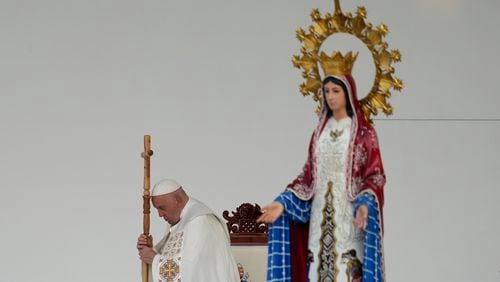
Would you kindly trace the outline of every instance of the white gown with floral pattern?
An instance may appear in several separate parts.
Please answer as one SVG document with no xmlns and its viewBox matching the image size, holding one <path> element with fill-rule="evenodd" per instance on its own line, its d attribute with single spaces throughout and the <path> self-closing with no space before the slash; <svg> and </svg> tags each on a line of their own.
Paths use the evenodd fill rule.
<svg viewBox="0 0 500 282">
<path fill-rule="evenodd" d="M 351 250 L 356 250 L 357 258 L 362 261 L 363 253 L 363 231 L 353 226 L 354 214 L 354 206 L 346 197 L 346 170 L 347 154 L 350 138 L 351 118 L 348 117 L 338 121 L 331 117 L 316 144 L 315 155 L 317 162 L 317 175 L 315 186 L 315 192 L 312 203 L 309 233 L 309 244 L 310 258 L 309 277 L 310 281 L 327 281 L 348 282 L 346 271 L 346 259 L 342 260 L 342 255 Z M 329 181 L 333 184 L 329 190 Z"/>
</svg>

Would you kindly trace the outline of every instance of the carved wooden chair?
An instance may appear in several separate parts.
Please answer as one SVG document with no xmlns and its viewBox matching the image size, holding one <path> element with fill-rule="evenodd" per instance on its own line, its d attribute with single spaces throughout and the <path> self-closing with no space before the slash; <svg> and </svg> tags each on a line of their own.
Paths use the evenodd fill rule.
<svg viewBox="0 0 500 282">
<path fill-rule="evenodd" d="M 267 233 L 268 228 L 266 224 L 260 224 L 256 222 L 257 218 L 262 214 L 260 206 L 256 204 L 244 203 L 231 213 L 227 210 L 223 212 L 223 218 L 227 221 L 227 225 L 230 235 L 232 250 L 236 261 L 241 265 L 243 269 L 240 268 L 240 275 L 247 275 L 252 282 L 262 282 L 266 281 L 267 260 L 267 244 L 268 240 Z"/>
</svg>

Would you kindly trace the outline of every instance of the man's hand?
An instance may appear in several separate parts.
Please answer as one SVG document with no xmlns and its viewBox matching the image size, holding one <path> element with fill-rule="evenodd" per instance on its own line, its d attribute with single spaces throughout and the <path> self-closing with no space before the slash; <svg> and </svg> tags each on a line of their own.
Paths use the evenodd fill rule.
<svg viewBox="0 0 500 282">
<path fill-rule="evenodd" d="M 142 261 L 148 264 L 151 264 L 153 260 L 156 253 L 152 248 L 152 240 L 153 240 L 152 236 L 148 236 L 144 234 L 141 234 L 138 239 L 137 244 L 137 248 L 139 252 L 139 256 L 141 260 Z"/>
<path fill-rule="evenodd" d="M 264 206 L 261 210 L 263 213 L 257 220 L 258 223 L 274 223 L 282 214 L 284 210 L 284 208 L 282 204 L 278 202 L 272 202 L 271 204 Z"/>
<path fill-rule="evenodd" d="M 366 229 L 368 216 L 368 209 L 366 205 L 363 205 L 359 206 L 356 212 L 356 216 L 354 220 L 354 223 L 355 227 L 362 229 Z"/>
<path fill-rule="evenodd" d="M 140 260 L 148 264 L 152 264 L 154 258 L 156 254 L 156 252 L 150 247 L 143 246 L 142 249 L 139 250 L 139 254 Z"/>
<path fill-rule="evenodd" d="M 138 239 L 137 244 L 137 249 L 140 250 L 144 247 L 152 247 L 152 243 L 153 239 L 151 235 L 150 236 L 144 235 L 146 234 L 141 234 Z"/>
</svg>

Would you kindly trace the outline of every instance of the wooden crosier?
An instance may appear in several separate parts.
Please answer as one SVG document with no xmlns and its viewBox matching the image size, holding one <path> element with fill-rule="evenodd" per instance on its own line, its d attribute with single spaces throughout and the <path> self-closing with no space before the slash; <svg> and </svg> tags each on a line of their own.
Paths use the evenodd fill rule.
<svg viewBox="0 0 500 282">
<path fill-rule="evenodd" d="M 150 158 L 153 154 L 153 151 L 151 149 L 151 137 L 148 135 L 144 135 L 144 152 L 141 153 L 141 155 L 144 160 L 144 178 L 143 185 L 144 189 L 143 200 L 143 232 L 148 238 L 148 246 L 152 248 L 152 239 L 149 233 L 150 231 L 150 188 L 151 184 L 150 179 Z M 146 262 L 142 262 L 142 282 L 149 282 L 149 266 Z"/>
</svg>

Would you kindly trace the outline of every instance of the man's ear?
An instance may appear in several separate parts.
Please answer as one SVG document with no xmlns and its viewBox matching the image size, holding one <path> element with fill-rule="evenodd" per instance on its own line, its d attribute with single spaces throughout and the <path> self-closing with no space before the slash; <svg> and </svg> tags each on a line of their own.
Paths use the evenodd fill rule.
<svg viewBox="0 0 500 282">
<path fill-rule="evenodd" d="M 181 195 L 177 194 L 175 194 L 175 201 L 178 205 L 179 204 L 182 202 L 182 198 Z"/>
</svg>

